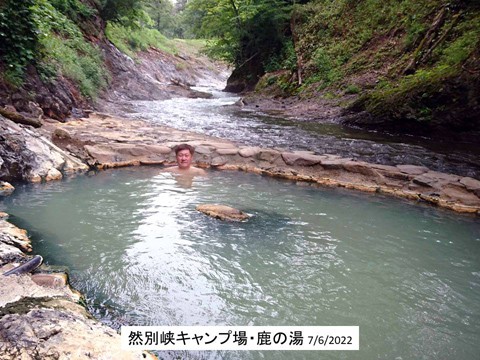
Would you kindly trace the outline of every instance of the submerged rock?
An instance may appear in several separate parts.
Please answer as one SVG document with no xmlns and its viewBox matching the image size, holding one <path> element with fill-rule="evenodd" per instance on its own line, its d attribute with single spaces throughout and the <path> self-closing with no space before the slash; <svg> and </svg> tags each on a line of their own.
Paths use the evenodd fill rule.
<svg viewBox="0 0 480 360">
<path fill-rule="evenodd" d="M 211 204 L 203 204 L 197 206 L 196 209 L 201 212 L 209 216 L 223 220 L 238 221 L 242 221 L 246 220 L 251 216 L 239 210 L 225 205 Z"/>
</svg>

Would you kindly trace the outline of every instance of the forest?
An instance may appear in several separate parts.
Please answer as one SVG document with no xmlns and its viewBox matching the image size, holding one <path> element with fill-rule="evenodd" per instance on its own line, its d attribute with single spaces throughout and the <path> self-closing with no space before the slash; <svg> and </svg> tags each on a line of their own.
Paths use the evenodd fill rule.
<svg viewBox="0 0 480 360">
<path fill-rule="evenodd" d="M 429 127 L 471 131 L 479 129 L 480 7 L 478 1 L 410 0 L 399 1 L 303 0 L 196 0 L 171 2 L 166 0 L 2 0 L 0 4 L 0 54 L 2 105 L 6 105 L 12 94 L 22 88 L 32 92 L 32 76 L 45 85 L 54 82 L 60 77 L 69 79 L 88 103 L 109 87 L 110 75 L 99 45 L 105 37 L 123 52 L 134 58 L 135 53 L 153 47 L 172 53 L 176 51 L 171 39 L 180 38 L 201 41 L 208 56 L 228 62 L 234 69 L 225 89 L 232 92 L 255 91 L 257 95 L 273 94 L 277 97 L 322 98 L 337 100 L 348 114 L 347 121 L 358 125 L 394 127 L 400 130 L 425 126 Z"/>
</svg>

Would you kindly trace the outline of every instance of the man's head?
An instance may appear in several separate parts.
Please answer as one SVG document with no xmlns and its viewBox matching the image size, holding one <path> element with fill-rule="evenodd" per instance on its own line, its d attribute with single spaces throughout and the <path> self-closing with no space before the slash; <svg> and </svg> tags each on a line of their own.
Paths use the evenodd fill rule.
<svg viewBox="0 0 480 360">
<path fill-rule="evenodd" d="M 185 144 L 182 144 L 175 146 L 174 150 L 176 155 L 177 164 L 179 169 L 189 169 L 191 164 L 194 153 L 194 149 L 191 145 Z"/>
</svg>

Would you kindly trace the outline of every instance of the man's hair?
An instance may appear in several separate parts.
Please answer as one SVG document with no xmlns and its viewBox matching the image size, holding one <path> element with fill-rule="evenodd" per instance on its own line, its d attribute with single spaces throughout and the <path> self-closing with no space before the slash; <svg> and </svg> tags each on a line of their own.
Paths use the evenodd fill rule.
<svg viewBox="0 0 480 360">
<path fill-rule="evenodd" d="M 178 152 L 179 152 L 183 150 L 189 150 L 190 154 L 193 155 L 195 151 L 194 147 L 188 144 L 183 143 L 183 144 L 176 145 L 174 148 L 175 153 L 177 156 Z"/>
</svg>

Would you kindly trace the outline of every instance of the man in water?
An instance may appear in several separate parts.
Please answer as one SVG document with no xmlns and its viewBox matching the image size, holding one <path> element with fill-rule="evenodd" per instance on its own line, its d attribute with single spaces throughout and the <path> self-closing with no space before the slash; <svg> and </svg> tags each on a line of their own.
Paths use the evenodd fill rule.
<svg viewBox="0 0 480 360">
<path fill-rule="evenodd" d="M 174 147 L 174 149 L 176 156 L 177 166 L 165 169 L 165 171 L 169 171 L 173 173 L 192 176 L 199 175 L 206 175 L 206 171 L 197 167 L 191 166 L 192 161 L 195 150 L 191 145 L 187 144 L 181 144 Z"/>
</svg>

